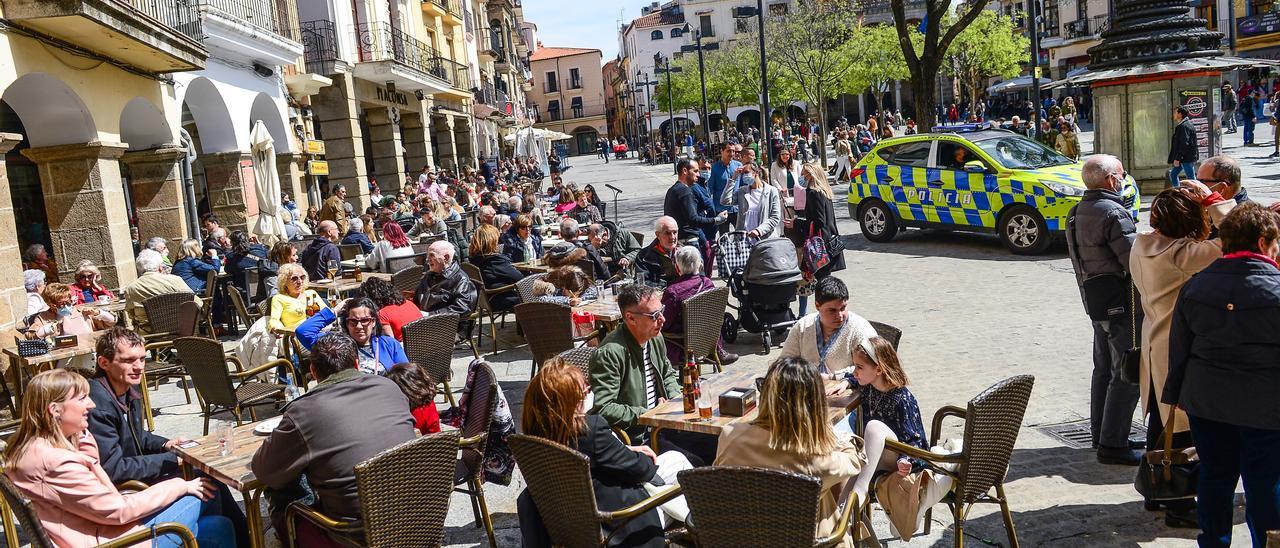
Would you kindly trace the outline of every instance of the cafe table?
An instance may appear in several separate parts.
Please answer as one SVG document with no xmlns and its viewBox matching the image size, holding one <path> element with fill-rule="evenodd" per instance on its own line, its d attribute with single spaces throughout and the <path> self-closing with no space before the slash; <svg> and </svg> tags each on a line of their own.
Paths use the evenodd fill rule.
<svg viewBox="0 0 1280 548">
<path fill-rule="evenodd" d="M 185 479 L 193 479 L 195 471 L 199 471 L 241 492 L 245 503 L 245 511 L 248 521 L 250 537 L 253 548 L 262 548 L 265 544 L 265 529 L 260 506 L 263 486 L 250 469 L 252 457 L 268 436 L 254 433 L 254 429 L 261 421 L 234 427 L 232 431 L 232 450 L 230 455 L 222 456 L 217 432 L 194 440 L 198 444 L 186 448 L 175 446 L 171 449 L 180 459 Z"/>
<path fill-rule="evenodd" d="M 732 388 L 755 388 L 755 378 L 761 375 L 741 370 L 723 372 L 709 377 L 702 378 L 700 388 L 704 393 L 710 391 L 714 407 L 711 419 L 701 419 L 698 413 L 684 413 L 682 398 L 674 398 L 647 411 L 638 418 L 638 424 L 651 427 L 650 439 L 654 449 L 657 450 L 658 431 L 668 429 L 719 436 L 722 430 L 728 425 L 740 422 L 750 422 L 758 416 L 758 406 L 743 417 L 722 416 L 719 407 L 719 395 Z M 860 404 L 860 392 L 827 397 L 827 417 L 830 424 L 835 424 Z M 845 384 L 844 380 L 826 382 Z"/>
<path fill-rule="evenodd" d="M 98 331 L 88 334 L 77 335 L 77 345 L 59 349 L 53 349 L 44 354 L 24 357 L 19 355 L 16 345 L 4 348 L 3 352 L 9 359 L 15 383 L 12 392 L 17 407 L 21 408 L 22 400 L 26 379 L 44 370 L 56 368 L 59 362 L 86 355 L 92 355 L 95 351 L 96 341 L 103 331 Z M 9 390 L 7 378 L 5 381 L 5 391 Z"/>
<path fill-rule="evenodd" d="M 513 265 L 516 269 L 525 274 L 546 274 L 551 268 L 540 260 L 536 260 L 534 261 L 528 261 L 513 263 Z"/>
<path fill-rule="evenodd" d="M 357 280 L 353 278 L 340 278 L 336 280 L 326 280 L 308 281 L 307 288 L 319 291 L 331 291 L 341 294 L 351 293 L 359 289 L 364 280 L 373 277 L 380 278 L 386 281 L 390 282 L 392 274 L 376 272 L 364 272 L 362 280 Z"/>
<path fill-rule="evenodd" d="M 618 306 L 616 295 L 610 294 L 582 304 L 574 308 L 574 312 L 585 313 L 589 313 L 593 315 L 596 323 L 601 329 L 602 333 L 612 331 L 622 319 L 622 314 Z"/>
</svg>

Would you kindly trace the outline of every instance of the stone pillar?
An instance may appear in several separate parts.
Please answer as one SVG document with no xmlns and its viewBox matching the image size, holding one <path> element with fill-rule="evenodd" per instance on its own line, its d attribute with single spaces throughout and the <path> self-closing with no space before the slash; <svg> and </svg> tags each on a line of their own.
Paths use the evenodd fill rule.
<svg viewBox="0 0 1280 548">
<path fill-rule="evenodd" d="M 352 74 L 333 75 L 333 85 L 322 88 L 318 94 L 311 96 L 315 124 L 319 125 L 321 134 L 325 142 L 326 158 L 329 164 L 328 188 L 321 188 L 321 197 L 327 197 L 333 184 L 342 183 L 347 190 L 348 201 L 352 203 L 356 211 L 363 211 L 369 204 L 367 179 L 368 175 L 364 156 L 363 135 L 359 122 L 360 113 L 355 96 L 354 80 Z"/>
<path fill-rule="evenodd" d="M 124 286 L 136 279 L 136 275 L 127 209 L 120 173 L 119 157 L 127 150 L 123 144 L 95 142 L 26 149 L 22 153 L 38 165 L 50 228 L 54 254 L 58 262 L 60 280 L 70 280 L 78 261 L 89 259 L 101 269 L 105 284 L 110 287 Z"/>
<path fill-rule="evenodd" d="M 234 151 L 202 155 L 197 158 L 204 170 L 210 208 L 213 214 L 219 218 L 221 224 L 229 233 L 234 230 L 249 230 L 249 222 L 246 202 L 253 176 L 252 165 L 252 157 L 249 152 Z"/>
<path fill-rule="evenodd" d="M 403 185 L 403 180 L 406 174 L 406 167 L 402 152 L 399 125 L 391 116 L 390 109 L 379 107 L 364 110 L 368 124 L 375 174 L 380 187 L 385 195 L 394 195 Z"/>
<path fill-rule="evenodd" d="M 120 163 L 129 168 L 129 183 L 137 218 L 139 241 L 143 242 L 157 236 L 172 240 L 185 234 L 186 216 L 183 200 L 181 163 L 185 153 L 184 149 L 174 146 L 163 146 L 158 148 L 126 152 L 120 157 Z"/>
<path fill-rule="evenodd" d="M 474 133 L 472 130 L 472 121 L 470 117 L 456 116 L 451 116 L 455 130 L 455 146 L 458 166 L 457 170 L 461 171 L 467 167 L 478 168 L 476 150 L 474 143 Z"/>
<path fill-rule="evenodd" d="M 281 189 L 292 197 L 299 210 L 299 215 L 304 215 L 310 204 L 306 186 L 308 176 L 306 169 L 307 155 L 299 153 L 279 153 L 276 158 L 278 176 L 281 183 Z"/>
<path fill-rule="evenodd" d="M 401 127 L 403 132 L 403 141 L 406 151 L 406 157 L 405 162 L 408 172 L 412 174 L 420 173 L 423 166 L 435 167 L 436 164 L 431 145 L 431 130 L 424 115 L 419 113 L 404 113 L 402 117 Z"/>
<path fill-rule="evenodd" d="M 5 155 L 22 141 L 23 135 L 11 133 L 0 133 L 0 263 L 8 267 L 0 270 L 0 333 L 7 335 L 14 330 L 20 320 L 26 316 L 26 298 L 22 275 L 22 260 L 15 215 L 5 161 Z"/>
<path fill-rule="evenodd" d="M 433 117 L 432 124 L 435 133 L 437 150 L 435 150 L 438 167 L 456 171 L 458 166 L 455 144 L 455 136 L 452 116 L 440 115 Z"/>
</svg>

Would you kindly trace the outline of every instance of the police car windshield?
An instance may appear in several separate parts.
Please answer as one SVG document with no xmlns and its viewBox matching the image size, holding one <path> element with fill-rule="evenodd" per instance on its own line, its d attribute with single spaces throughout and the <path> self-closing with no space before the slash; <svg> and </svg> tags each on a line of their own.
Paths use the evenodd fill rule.
<svg viewBox="0 0 1280 548">
<path fill-rule="evenodd" d="M 1069 158 L 1035 141 L 1019 135 L 998 135 L 990 138 L 973 141 L 976 145 L 1007 168 L 1012 169 L 1032 169 L 1074 163 Z"/>
</svg>

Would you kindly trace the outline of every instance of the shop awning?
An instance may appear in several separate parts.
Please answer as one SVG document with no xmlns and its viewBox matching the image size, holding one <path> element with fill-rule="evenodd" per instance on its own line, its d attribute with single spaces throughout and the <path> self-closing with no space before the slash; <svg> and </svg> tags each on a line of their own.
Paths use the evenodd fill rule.
<svg viewBox="0 0 1280 548">
<path fill-rule="evenodd" d="M 1226 56 L 1192 58 L 1175 61 L 1144 64 L 1094 71 L 1087 70 L 1083 72 L 1046 85 L 1045 88 L 1059 87 L 1067 85 L 1086 85 L 1096 82 L 1116 80 L 1160 74 L 1207 71 L 1222 71 L 1258 67 L 1280 67 L 1280 61 Z"/>
<path fill-rule="evenodd" d="M 990 94 L 995 94 L 1015 91 L 1028 88 L 1032 85 L 1032 76 L 1021 76 L 1013 79 L 1003 81 L 988 87 L 986 91 Z"/>
</svg>

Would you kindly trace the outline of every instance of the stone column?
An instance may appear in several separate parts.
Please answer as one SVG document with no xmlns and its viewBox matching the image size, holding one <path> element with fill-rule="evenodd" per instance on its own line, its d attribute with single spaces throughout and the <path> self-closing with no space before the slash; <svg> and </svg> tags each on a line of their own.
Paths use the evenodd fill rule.
<svg viewBox="0 0 1280 548">
<path fill-rule="evenodd" d="M 379 186 L 385 195 L 393 195 L 402 187 L 406 171 L 405 161 L 402 154 L 399 124 L 391 118 L 390 108 L 379 108 L 366 109 L 365 114 L 368 125 L 375 173 Z"/>
<path fill-rule="evenodd" d="M 456 154 L 453 120 L 451 116 L 439 115 L 432 118 L 432 125 L 435 132 L 436 142 L 436 157 L 439 167 L 443 169 L 456 170 L 458 166 Z"/>
<path fill-rule="evenodd" d="M 306 190 L 307 178 L 306 167 L 307 155 L 299 153 L 279 153 L 276 158 L 278 176 L 281 183 L 281 189 L 292 197 L 299 210 L 299 215 L 304 215 L 309 205 L 309 200 Z"/>
<path fill-rule="evenodd" d="M 26 316 L 26 298 L 22 275 L 22 260 L 15 214 L 12 202 L 11 188 L 7 178 L 7 168 L 5 164 L 5 155 L 22 141 L 23 135 L 11 133 L 0 133 L 0 263 L 8 267 L 0 270 L 0 333 L 7 334 L 13 330 L 21 319 Z"/>
<path fill-rule="evenodd" d="M 172 240 L 185 234 L 186 216 L 183 199 L 181 163 L 185 153 L 184 149 L 174 146 L 163 146 L 158 148 L 126 152 L 120 157 L 120 163 L 128 167 L 130 188 L 136 213 L 139 233 L 139 241 L 143 242 L 157 236 Z"/>
<path fill-rule="evenodd" d="M 434 167 L 436 163 L 431 146 L 431 130 L 424 115 L 419 113 L 404 113 L 402 117 L 401 126 L 404 138 L 403 142 L 406 149 L 406 157 L 405 161 L 408 172 L 414 174 L 419 173 L 424 165 Z"/>
<path fill-rule="evenodd" d="M 474 144 L 474 133 L 472 130 L 472 118 L 461 116 L 451 116 L 454 122 L 455 144 L 458 167 L 459 172 L 467 167 L 477 168 L 476 157 L 476 148 Z"/>
<path fill-rule="evenodd" d="M 221 224 L 229 233 L 234 230 L 249 230 L 249 222 L 246 201 L 246 195 L 251 192 L 249 184 L 253 182 L 252 157 L 249 152 L 234 151 L 202 155 L 197 158 L 204 170 L 210 208 L 213 214 L 219 218 Z"/>
<path fill-rule="evenodd" d="M 89 259 L 101 269 L 105 284 L 110 287 L 128 286 L 136 277 L 128 216 L 118 160 L 127 149 L 124 144 L 95 142 L 26 149 L 22 152 L 38 166 L 50 228 L 54 254 L 58 262 L 60 280 L 70 280 L 78 261 Z"/>
<path fill-rule="evenodd" d="M 356 211 L 363 211 L 369 204 L 367 179 L 368 175 L 364 156 L 363 135 L 359 122 L 360 113 L 355 96 L 354 80 L 352 74 L 333 75 L 333 85 L 322 88 L 318 94 L 311 96 L 315 124 L 319 125 L 321 134 L 325 142 L 326 158 L 329 164 L 328 188 L 321 188 L 321 196 L 327 196 L 333 184 L 342 183 L 347 190 L 348 201 L 352 203 Z"/>
</svg>

